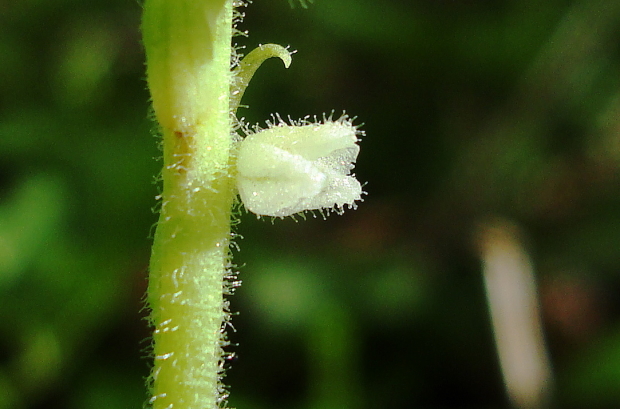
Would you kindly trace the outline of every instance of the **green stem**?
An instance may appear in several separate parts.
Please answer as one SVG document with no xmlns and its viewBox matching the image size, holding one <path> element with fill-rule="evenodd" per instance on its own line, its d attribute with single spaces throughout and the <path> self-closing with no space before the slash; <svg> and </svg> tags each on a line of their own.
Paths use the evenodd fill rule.
<svg viewBox="0 0 620 409">
<path fill-rule="evenodd" d="M 147 75 L 155 112 L 163 134 L 164 167 L 163 172 L 162 208 L 153 246 L 148 291 L 148 301 L 151 311 L 155 360 L 152 375 L 152 406 L 157 409 L 213 409 L 221 406 L 226 397 L 221 381 L 223 356 L 222 348 L 226 343 L 223 328 L 228 317 L 227 305 L 223 297 L 229 257 L 231 207 L 235 197 L 235 189 L 229 173 L 232 144 L 230 110 L 230 70 L 233 10 L 231 0 L 145 0 L 142 26 L 147 62 Z"/>
</svg>

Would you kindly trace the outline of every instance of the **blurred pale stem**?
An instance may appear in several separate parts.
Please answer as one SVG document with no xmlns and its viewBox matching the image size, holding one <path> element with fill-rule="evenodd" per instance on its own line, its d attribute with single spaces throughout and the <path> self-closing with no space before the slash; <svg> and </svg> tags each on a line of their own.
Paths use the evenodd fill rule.
<svg viewBox="0 0 620 409">
<path fill-rule="evenodd" d="M 495 221 L 481 226 L 478 237 L 483 266 L 484 279 L 500 363 L 507 392 L 514 406 L 519 409 L 538 409 L 544 407 L 549 393 L 551 381 L 551 372 L 543 337 L 535 280 L 531 263 L 519 240 L 514 227 L 503 221 Z"/>
</svg>

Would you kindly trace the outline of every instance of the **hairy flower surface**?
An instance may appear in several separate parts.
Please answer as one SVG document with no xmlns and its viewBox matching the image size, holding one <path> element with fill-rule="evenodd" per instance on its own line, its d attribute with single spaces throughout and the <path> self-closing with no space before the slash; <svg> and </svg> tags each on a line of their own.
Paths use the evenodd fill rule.
<svg viewBox="0 0 620 409">
<path fill-rule="evenodd" d="M 358 139 L 358 129 L 345 117 L 336 121 L 327 120 L 323 123 L 313 123 L 289 124 L 282 122 L 267 129 L 248 135 L 240 144 L 237 159 L 237 185 L 242 202 L 248 210 L 259 215 L 283 217 L 308 210 L 321 209 L 332 209 L 342 211 L 345 205 L 355 208 L 355 201 L 361 200 L 362 189 L 360 184 L 350 173 L 359 152 Z"/>
</svg>

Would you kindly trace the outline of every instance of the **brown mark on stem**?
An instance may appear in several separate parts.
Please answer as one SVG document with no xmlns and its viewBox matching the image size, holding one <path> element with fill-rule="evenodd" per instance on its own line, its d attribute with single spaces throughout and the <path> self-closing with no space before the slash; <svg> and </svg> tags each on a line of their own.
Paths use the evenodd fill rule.
<svg viewBox="0 0 620 409">
<path fill-rule="evenodd" d="M 175 141 L 173 151 L 173 156 L 175 160 L 172 167 L 177 173 L 181 175 L 186 173 L 189 168 L 193 152 L 193 147 L 194 137 L 188 134 L 180 131 L 174 131 Z"/>
</svg>

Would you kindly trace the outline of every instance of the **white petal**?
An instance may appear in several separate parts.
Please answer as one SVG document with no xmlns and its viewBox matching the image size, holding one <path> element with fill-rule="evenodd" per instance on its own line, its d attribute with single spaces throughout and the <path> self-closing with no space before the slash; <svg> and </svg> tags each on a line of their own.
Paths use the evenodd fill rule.
<svg viewBox="0 0 620 409">
<path fill-rule="evenodd" d="M 356 146 L 357 138 L 356 130 L 354 126 L 347 122 L 338 121 L 321 124 L 295 125 L 286 125 L 280 124 L 253 134 L 247 136 L 243 143 L 252 144 L 258 141 L 278 147 L 292 153 L 300 155 L 309 160 L 314 160 L 329 155 L 334 151 L 354 146 Z"/>
<path fill-rule="evenodd" d="M 353 208 L 355 201 L 361 200 L 362 186 L 353 176 L 345 176 L 343 177 L 333 177 L 327 187 L 318 195 L 314 199 L 315 205 L 314 209 L 323 208 L 332 208 L 335 206 L 341 209 L 346 205 Z"/>
<path fill-rule="evenodd" d="M 254 144 L 250 146 L 242 146 L 238 156 L 238 179 L 237 184 L 240 196 L 247 209 L 257 214 L 275 216 L 287 216 L 305 210 L 303 203 L 319 194 L 325 187 L 328 177 L 311 162 L 298 155 L 294 155 L 273 146 L 262 144 Z"/>
</svg>

